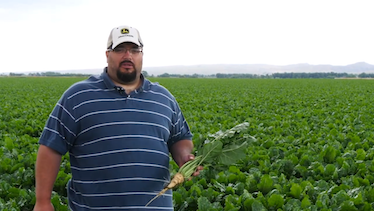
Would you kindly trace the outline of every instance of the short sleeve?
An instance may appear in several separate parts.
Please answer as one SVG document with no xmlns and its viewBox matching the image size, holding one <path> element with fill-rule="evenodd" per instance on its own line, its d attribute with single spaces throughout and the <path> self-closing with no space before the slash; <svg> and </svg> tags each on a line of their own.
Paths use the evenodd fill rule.
<svg viewBox="0 0 374 211">
<path fill-rule="evenodd" d="M 66 91 L 56 104 L 47 121 L 39 140 L 39 144 L 44 145 L 53 149 L 60 153 L 62 155 L 69 151 L 75 140 L 77 132 L 77 124 L 73 115 L 72 109 L 72 105 L 70 105 L 69 101 L 66 96 Z"/>
<path fill-rule="evenodd" d="M 175 143 L 181 140 L 186 140 L 184 139 L 191 140 L 192 140 L 192 136 L 193 136 L 191 132 L 187 122 L 177 102 L 175 102 L 175 111 L 172 120 L 172 127 L 170 137 L 168 142 L 168 146 L 169 148 Z"/>
</svg>

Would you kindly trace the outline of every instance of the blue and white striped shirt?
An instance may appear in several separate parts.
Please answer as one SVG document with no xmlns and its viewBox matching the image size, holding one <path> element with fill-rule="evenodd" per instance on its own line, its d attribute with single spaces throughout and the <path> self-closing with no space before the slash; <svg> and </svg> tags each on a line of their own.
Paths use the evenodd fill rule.
<svg viewBox="0 0 374 211">
<path fill-rule="evenodd" d="M 39 143 L 48 146 L 63 155 L 69 151 L 72 177 L 67 186 L 68 190 L 69 206 L 71 210 L 173 210 L 172 197 L 173 192 L 169 191 L 145 208 L 145 204 L 159 192 L 170 181 L 169 166 L 169 149 L 175 142 L 185 139 L 191 139 L 192 135 L 184 117 L 175 99 L 169 91 L 157 83 L 153 83 L 143 77 L 143 83 L 141 87 L 128 95 L 113 83 L 105 71 L 99 76 L 92 76 L 86 80 L 72 85 L 62 96 L 50 115 L 42 134 Z"/>
</svg>

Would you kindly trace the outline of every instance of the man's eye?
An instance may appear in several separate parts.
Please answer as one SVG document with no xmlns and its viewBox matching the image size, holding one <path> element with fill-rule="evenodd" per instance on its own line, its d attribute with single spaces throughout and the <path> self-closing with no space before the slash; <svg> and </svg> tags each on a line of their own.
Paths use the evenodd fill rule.
<svg viewBox="0 0 374 211">
<path fill-rule="evenodd" d="M 135 53 L 139 53 L 141 50 L 139 48 L 135 48 L 130 50 L 132 51 L 130 52 Z"/>
<path fill-rule="evenodd" d="M 122 48 L 116 48 L 112 51 L 117 52 L 123 52 L 127 50 L 123 48 Z"/>
</svg>

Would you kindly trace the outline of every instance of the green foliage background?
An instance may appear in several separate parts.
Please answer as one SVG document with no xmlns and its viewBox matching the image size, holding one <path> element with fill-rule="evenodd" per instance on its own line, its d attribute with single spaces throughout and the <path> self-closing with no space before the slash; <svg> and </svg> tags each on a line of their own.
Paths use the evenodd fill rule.
<svg viewBox="0 0 374 211">
<path fill-rule="evenodd" d="M 293 79 L 225 79 L 151 78 L 170 90 L 177 99 L 194 134 L 194 142 L 199 143 L 207 139 L 209 134 L 228 129 L 247 120 L 250 124 L 247 134 L 256 137 L 257 141 L 251 142 L 247 152 L 247 157 L 243 161 L 224 170 L 204 170 L 202 175 L 187 182 L 174 191 L 175 210 L 335 210 L 374 210 L 374 162 L 374 108 L 374 80 Z M 35 201 L 34 184 L 34 167 L 38 144 L 38 139 L 50 112 L 61 95 L 70 85 L 85 78 L 64 78 L 0 77 L 0 210 L 31 210 Z M 70 177 L 69 163 L 67 154 L 63 160 L 54 191 L 53 200 L 56 210 L 66 210 L 66 183 Z M 171 161 L 172 172 L 176 172 L 176 165 Z"/>
</svg>

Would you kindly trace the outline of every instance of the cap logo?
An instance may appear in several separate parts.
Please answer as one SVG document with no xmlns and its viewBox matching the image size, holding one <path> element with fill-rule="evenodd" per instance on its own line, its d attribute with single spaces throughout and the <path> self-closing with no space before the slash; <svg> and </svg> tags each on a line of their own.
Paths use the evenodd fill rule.
<svg viewBox="0 0 374 211">
<path fill-rule="evenodd" d="M 128 34 L 129 33 L 129 29 L 125 28 L 124 28 L 122 29 L 121 30 L 121 34 Z"/>
</svg>

